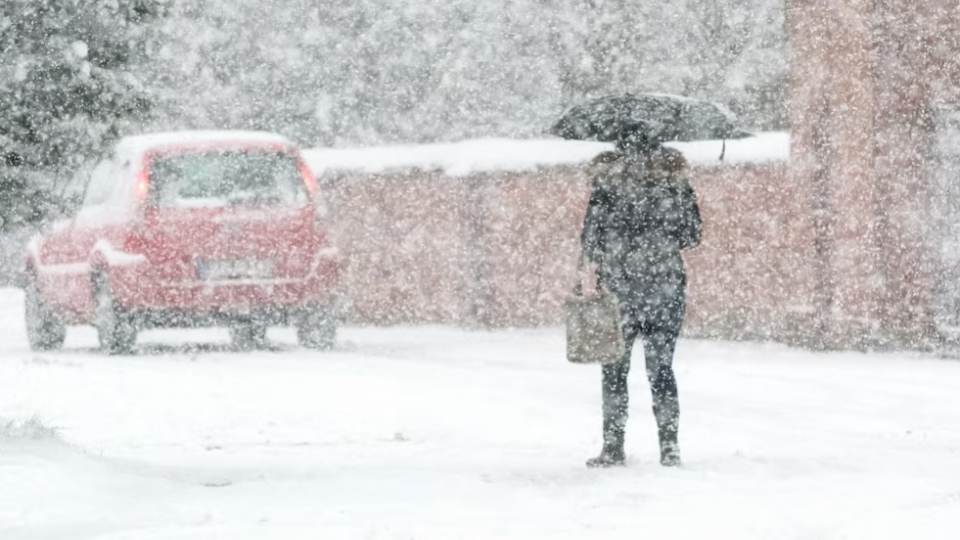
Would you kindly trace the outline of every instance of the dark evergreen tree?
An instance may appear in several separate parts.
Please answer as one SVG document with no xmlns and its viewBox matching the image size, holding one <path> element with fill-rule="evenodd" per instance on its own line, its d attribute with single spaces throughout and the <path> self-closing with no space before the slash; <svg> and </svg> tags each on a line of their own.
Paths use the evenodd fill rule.
<svg viewBox="0 0 960 540">
<path fill-rule="evenodd" d="M 0 5 L 0 148 L 9 158 L 0 163 L 0 197 L 8 201 L 0 207 L 6 225 L 39 219 L 37 204 L 43 206 L 52 200 L 73 168 L 85 161 L 95 158 L 113 138 L 146 120 L 150 110 L 151 96 L 141 83 L 139 69 L 152 50 L 150 23 L 165 12 L 165 0 L 5 0 Z"/>
</svg>

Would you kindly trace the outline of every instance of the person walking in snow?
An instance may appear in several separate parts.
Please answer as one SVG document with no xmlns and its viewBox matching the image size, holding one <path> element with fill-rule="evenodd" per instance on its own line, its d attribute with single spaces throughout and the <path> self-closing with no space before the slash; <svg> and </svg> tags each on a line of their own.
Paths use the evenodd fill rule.
<svg viewBox="0 0 960 540">
<path fill-rule="evenodd" d="M 587 461 L 588 467 L 606 467 L 623 465 L 625 461 L 624 442 L 628 408 L 628 377 L 633 346 L 637 338 L 642 339 L 647 374 L 653 398 L 653 410 L 658 427 L 662 466 L 680 465 L 680 452 L 678 443 L 679 407 L 677 384 L 672 366 L 674 352 L 685 314 L 686 275 L 681 251 L 700 245 L 702 221 L 694 192 L 684 174 L 685 162 L 679 151 L 664 147 L 638 127 L 624 132 L 617 142 L 616 151 L 600 155 L 592 162 L 590 170 L 593 188 L 581 236 L 582 256 L 596 267 L 598 282 L 616 296 L 620 306 L 622 326 L 626 343 L 626 352 L 621 362 L 602 366 L 603 424 L 603 448 L 600 455 Z"/>
</svg>

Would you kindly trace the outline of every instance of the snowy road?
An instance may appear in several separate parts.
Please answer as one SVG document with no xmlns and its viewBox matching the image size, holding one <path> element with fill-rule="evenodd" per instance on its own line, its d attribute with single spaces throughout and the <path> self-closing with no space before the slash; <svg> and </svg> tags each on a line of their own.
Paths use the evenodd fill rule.
<svg viewBox="0 0 960 540">
<path fill-rule="evenodd" d="M 564 364 L 562 334 L 556 330 L 485 332 L 443 328 L 346 329 L 336 353 L 315 353 L 296 348 L 291 333 L 270 334 L 276 351 L 232 353 L 224 331 L 153 332 L 143 335 L 138 356 L 109 358 L 95 352 L 93 332 L 72 331 L 66 353 L 29 353 L 22 329 L 19 292 L 0 289 L 0 419 L 18 424 L 33 417 L 58 428 L 56 436 L 40 436 L 11 424 L 0 437 L 0 539 L 150 539 L 548 539 L 589 538 L 815 540 L 954 539 L 960 537 L 960 363 L 903 355 L 815 354 L 774 346 L 682 341 L 677 360 L 683 410 L 681 438 L 686 465 L 680 470 L 664 470 L 656 462 L 655 432 L 643 373 L 632 373 L 633 411 L 628 440 L 629 468 L 609 471 L 587 471 L 582 462 L 600 448 L 598 370 Z"/>
</svg>

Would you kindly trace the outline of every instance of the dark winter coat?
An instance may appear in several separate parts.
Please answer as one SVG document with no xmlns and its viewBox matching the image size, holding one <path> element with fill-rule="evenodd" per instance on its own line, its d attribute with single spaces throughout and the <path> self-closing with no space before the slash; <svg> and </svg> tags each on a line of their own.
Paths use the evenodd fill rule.
<svg viewBox="0 0 960 540">
<path fill-rule="evenodd" d="M 638 318 L 641 324 L 657 327 L 679 327 L 684 316 L 686 277 L 681 251 L 698 245 L 701 239 L 702 223 L 694 191 L 684 175 L 685 161 L 677 150 L 661 147 L 646 153 L 605 153 L 594 160 L 590 167 L 593 189 L 581 237 L 581 244 L 584 256 L 598 265 L 599 278 L 618 298 L 626 316 Z"/>
</svg>

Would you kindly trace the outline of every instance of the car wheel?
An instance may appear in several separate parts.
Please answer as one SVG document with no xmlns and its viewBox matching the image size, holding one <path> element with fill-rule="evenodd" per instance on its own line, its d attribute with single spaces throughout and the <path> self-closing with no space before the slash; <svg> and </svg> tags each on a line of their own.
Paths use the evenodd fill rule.
<svg viewBox="0 0 960 540">
<path fill-rule="evenodd" d="M 261 349 L 265 347 L 267 341 L 266 337 L 267 327 L 263 325 L 252 323 L 247 323 L 231 327 L 230 330 L 231 341 L 234 347 L 241 350 L 252 350 Z"/>
<path fill-rule="evenodd" d="M 66 334 L 66 327 L 60 316 L 43 300 L 42 295 L 36 282 L 36 278 L 31 276 L 25 288 L 25 319 L 28 341 L 32 351 L 50 351 L 62 348 Z"/>
<path fill-rule="evenodd" d="M 334 348 L 336 343 L 337 325 L 336 318 L 332 309 L 325 307 L 314 307 L 305 311 L 298 322 L 297 332 L 298 342 L 305 347 L 320 350 L 330 350 Z"/>
<path fill-rule="evenodd" d="M 97 330 L 100 344 L 102 349 L 109 354 L 128 354 L 132 351 L 137 339 L 137 330 L 130 316 L 117 303 L 108 281 L 105 276 L 99 275 L 93 279 L 93 288 L 95 303 L 95 319 L 94 324 Z"/>
</svg>

